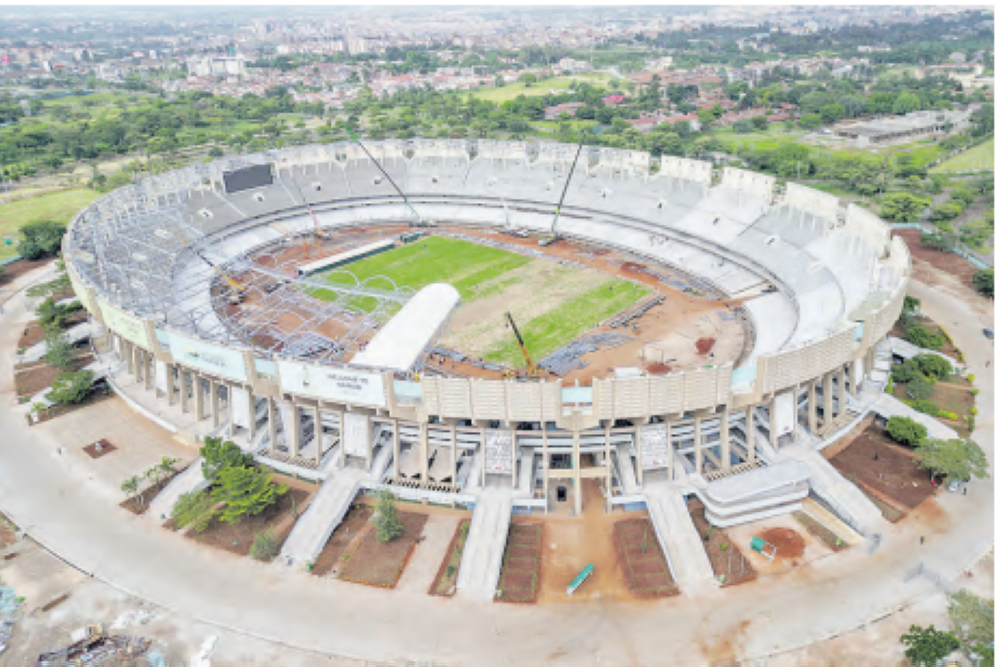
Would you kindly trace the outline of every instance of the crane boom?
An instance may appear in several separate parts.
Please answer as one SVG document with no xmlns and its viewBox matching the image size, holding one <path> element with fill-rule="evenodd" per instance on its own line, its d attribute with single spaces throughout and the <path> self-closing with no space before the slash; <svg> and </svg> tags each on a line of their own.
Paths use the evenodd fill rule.
<svg viewBox="0 0 1000 667">
<path fill-rule="evenodd" d="M 233 289 L 238 293 L 240 293 L 246 290 L 246 286 L 240 284 L 232 278 L 218 266 L 209 260 L 198 250 L 196 253 L 200 258 L 220 275 L 230 286 Z"/>
<path fill-rule="evenodd" d="M 581 138 L 577 150 L 558 203 L 554 215 L 550 229 L 550 233 L 555 235 L 555 230 L 568 189 L 571 180 L 578 162 L 587 133 L 583 129 Z"/>
<path fill-rule="evenodd" d="M 407 197 L 389 175 L 378 161 L 373 157 L 365 146 L 353 133 L 350 129 L 345 127 L 345 129 L 350 138 L 361 148 L 368 157 L 377 167 L 395 189 L 406 205 L 414 215 L 418 224 L 423 225 L 424 221 L 419 214 L 414 208 Z"/>
<path fill-rule="evenodd" d="M 540 372 L 531 357 L 528 351 L 525 343 L 510 312 L 506 312 L 506 317 L 512 328 L 518 342 L 519 346 L 528 368 L 529 375 L 532 377 L 536 377 Z"/>
</svg>

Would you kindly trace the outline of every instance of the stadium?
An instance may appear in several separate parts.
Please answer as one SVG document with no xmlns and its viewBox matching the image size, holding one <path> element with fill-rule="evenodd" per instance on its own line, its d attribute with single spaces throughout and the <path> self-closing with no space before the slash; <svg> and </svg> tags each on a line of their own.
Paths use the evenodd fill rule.
<svg viewBox="0 0 1000 667">
<path fill-rule="evenodd" d="M 868 535 L 879 511 L 816 452 L 868 412 L 888 378 L 889 352 L 884 340 L 901 311 L 910 269 L 907 247 L 874 215 L 837 197 L 773 177 L 702 161 L 599 148 L 559 144 L 486 141 L 418 140 L 305 146 L 219 160 L 159 175 L 110 193 L 73 218 L 62 252 L 75 290 L 124 367 L 112 382 L 152 419 L 194 439 L 224 434 L 270 467 L 322 482 L 318 496 L 281 549 L 286 562 L 303 565 L 316 556 L 359 490 L 387 487 L 407 499 L 475 508 L 458 587 L 469 595 L 491 597 L 512 512 L 582 512 L 584 481 L 597 480 L 606 507 L 646 507 L 679 584 L 703 578 L 706 565 L 683 502 L 690 495 L 701 499 L 712 525 L 730 526 L 793 511 L 811 496 L 860 533 Z"/>
</svg>

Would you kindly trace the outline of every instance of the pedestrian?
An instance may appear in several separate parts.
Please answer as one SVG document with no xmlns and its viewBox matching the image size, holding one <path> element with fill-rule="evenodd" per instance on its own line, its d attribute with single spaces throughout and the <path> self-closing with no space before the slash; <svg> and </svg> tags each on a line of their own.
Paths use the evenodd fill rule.
<svg viewBox="0 0 1000 667">
<path fill-rule="evenodd" d="M 925 542 L 925 538 L 926 537 L 922 536 L 920 538 L 920 543 L 922 546 Z"/>
<path fill-rule="evenodd" d="M 964 487 L 963 485 L 963 495 L 967 495 L 967 487 Z"/>
<path fill-rule="evenodd" d="M 986 363 L 986 364 L 987 369 L 990 365 L 990 361 L 989 359 Z M 0 307 L 0 313 L 2 313 L 2 307 Z"/>
<path fill-rule="evenodd" d="M 877 452 L 876 452 L 873 459 L 874 461 L 878 461 L 879 460 L 879 456 L 878 456 Z"/>
</svg>

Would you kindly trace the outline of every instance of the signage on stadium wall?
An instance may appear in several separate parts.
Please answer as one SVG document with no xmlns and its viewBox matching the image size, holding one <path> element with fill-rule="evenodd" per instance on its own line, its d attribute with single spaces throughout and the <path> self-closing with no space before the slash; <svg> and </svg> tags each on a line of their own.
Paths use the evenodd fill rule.
<svg viewBox="0 0 1000 667">
<path fill-rule="evenodd" d="M 776 413 L 775 418 L 777 434 L 782 435 L 788 434 L 794 431 L 796 420 L 796 391 L 789 391 L 775 396 L 773 408 Z"/>
<path fill-rule="evenodd" d="M 211 374 L 243 382 L 247 381 L 248 377 L 243 352 L 237 349 L 232 349 L 186 337 L 173 332 L 169 332 L 169 348 L 174 361 L 189 367 L 193 367 Z"/>
<path fill-rule="evenodd" d="M 382 374 L 372 373 L 279 360 L 277 366 L 282 391 L 299 395 L 305 395 L 338 402 L 365 405 L 377 407 L 385 407 L 386 403 Z"/>
<path fill-rule="evenodd" d="M 147 350 L 152 349 L 152 345 L 144 321 L 119 309 L 105 301 L 98 299 L 98 303 L 106 326 L 117 334 Z"/>
</svg>

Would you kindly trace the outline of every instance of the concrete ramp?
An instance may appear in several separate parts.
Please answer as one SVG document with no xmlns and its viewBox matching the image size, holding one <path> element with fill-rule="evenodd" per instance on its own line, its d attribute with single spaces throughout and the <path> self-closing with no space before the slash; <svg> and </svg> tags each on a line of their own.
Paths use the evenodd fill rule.
<svg viewBox="0 0 1000 667">
<path fill-rule="evenodd" d="M 619 479 L 625 495 L 631 495 L 639 492 L 634 466 L 631 458 L 629 449 L 630 447 L 629 443 L 621 443 L 616 446 L 614 450 L 618 466 L 619 474 Z"/>
<path fill-rule="evenodd" d="M 865 536 L 883 532 L 888 529 L 888 523 L 871 500 L 854 485 L 847 480 L 817 451 L 798 448 L 787 448 L 783 453 L 790 458 L 794 458 L 808 465 L 810 469 L 810 485 L 816 494 L 836 510 L 844 521 L 855 530 Z"/>
<path fill-rule="evenodd" d="M 310 505 L 294 526 L 288 538 L 282 546 L 280 560 L 288 565 L 299 565 L 304 567 L 306 563 L 314 561 L 324 547 L 330 536 L 345 516 L 356 494 L 360 482 L 369 475 L 367 470 L 346 468 L 328 476 Z"/>
<path fill-rule="evenodd" d="M 667 558 L 674 579 L 682 589 L 703 585 L 713 579 L 713 571 L 701 538 L 696 529 L 679 488 L 668 482 L 659 481 L 646 483 L 643 488 L 645 492 L 649 514 L 658 538 Z"/>
<path fill-rule="evenodd" d="M 210 483 L 205 478 L 202 471 L 203 459 L 199 457 L 177 476 L 151 501 L 146 514 L 155 517 L 159 522 L 165 515 L 168 519 L 173 507 L 182 495 L 207 488 Z"/>
<path fill-rule="evenodd" d="M 457 595 L 469 600 L 489 602 L 495 597 L 512 511 L 512 488 L 487 488 L 477 497 L 469 532 L 462 558 L 457 583 Z"/>
</svg>

